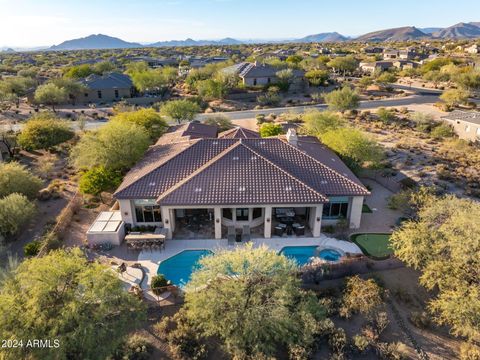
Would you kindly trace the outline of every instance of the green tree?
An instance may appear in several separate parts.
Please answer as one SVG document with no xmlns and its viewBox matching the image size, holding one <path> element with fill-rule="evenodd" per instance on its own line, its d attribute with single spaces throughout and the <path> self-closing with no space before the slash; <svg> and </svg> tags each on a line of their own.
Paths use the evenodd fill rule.
<svg viewBox="0 0 480 360">
<path fill-rule="evenodd" d="M 336 71 L 342 72 L 344 76 L 348 73 L 354 72 L 357 68 L 358 64 L 356 59 L 352 56 L 346 56 L 344 57 L 336 57 L 329 61 L 327 64 L 330 68 L 333 68 L 335 72 Z"/>
<path fill-rule="evenodd" d="M 287 63 L 295 66 L 299 64 L 303 59 L 302 56 L 298 55 L 291 55 L 287 57 L 286 61 Z"/>
<path fill-rule="evenodd" d="M 459 89 L 451 89 L 445 91 L 440 95 L 440 99 L 446 103 L 449 107 L 454 107 L 467 102 L 469 98 L 470 94 L 467 90 Z"/>
<path fill-rule="evenodd" d="M 223 99 L 227 92 L 226 86 L 220 81 L 212 79 L 205 80 L 201 80 L 196 82 L 196 90 L 199 96 L 208 101 L 216 99 Z"/>
<path fill-rule="evenodd" d="M 276 136 L 283 133 L 283 129 L 281 125 L 280 124 L 268 123 L 263 123 L 260 127 L 259 132 L 261 137 L 263 138 L 267 137 Z"/>
<path fill-rule="evenodd" d="M 69 251 L 61 250 L 52 251 L 45 256 L 28 259 L 22 262 L 15 271 L 14 275 L 3 284 L 0 293 L 0 310 L 3 314 L 0 320 L 0 335 L 2 339 L 57 339 L 60 347 L 54 349 L 40 347 L 0 349 L 0 354 L 7 359 L 31 358 L 42 359 L 105 359 L 119 346 L 129 332 L 137 327 L 145 318 L 145 308 L 138 299 L 125 291 L 121 282 L 113 271 L 98 262 L 90 263 L 84 254 L 77 248 Z"/>
<path fill-rule="evenodd" d="M 232 121 L 227 116 L 221 115 L 212 115 L 202 122 L 205 124 L 210 125 L 214 125 L 218 127 L 218 131 L 221 132 L 231 129 L 233 126 Z"/>
<path fill-rule="evenodd" d="M 477 220 L 480 215 L 480 206 L 478 202 L 449 195 L 423 202 L 415 221 L 404 222 L 400 228 L 394 231 L 390 239 L 391 245 L 397 257 L 409 266 L 421 271 L 420 283 L 428 289 L 433 291 L 432 298 L 429 303 L 429 309 L 438 323 L 450 326 L 455 335 L 467 337 L 471 339 L 478 339 L 480 335 L 480 256 L 480 234 L 478 230 Z"/>
<path fill-rule="evenodd" d="M 60 120 L 49 114 L 43 114 L 32 118 L 27 122 L 23 128 L 21 133 L 18 137 L 18 141 L 21 147 L 27 150 L 48 149 L 69 140 L 74 137 L 74 133 L 70 128 L 63 120 Z"/>
<path fill-rule="evenodd" d="M 133 123 L 137 125 L 142 126 L 146 129 L 150 136 L 152 140 L 157 140 L 168 128 L 167 122 L 163 119 L 161 115 L 152 108 L 146 108 L 133 111 L 121 112 L 112 117 L 110 121 L 116 121 L 128 123 Z"/>
<path fill-rule="evenodd" d="M 345 127 L 329 131 L 320 136 L 322 142 L 340 155 L 351 167 L 356 168 L 364 166 L 368 166 L 373 167 L 377 166 L 383 157 L 383 152 L 378 144 L 372 139 L 357 129 Z"/>
<path fill-rule="evenodd" d="M 286 91 L 288 90 L 293 80 L 294 75 L 292 69 L 284 69 L 279 71 L 275 74 L 278 80 L 277 83 L 278 86 L 281 90 Z"/>
<path fill-rule="evenodd" d="M 324 98 L 327 105 L 330 110 L 335 111 L 345 112 L 347 110 L 351 110 L 355 109 L 359 106 L 359 102 L 360 98 L 358 94 L 348 86 L 344 86 L 342 89 L 332 91 L 332 92 L 325 94 Z"/>
<path fill-rule="evenodd" d="M 35 205 L 24 195 L 16 193 L 13 193 L 0 199 L 0 238 L 3 236 L 11 236 L 16 234 L 35 214 Z M 1 297 L 1 290 L 0 295 Z"/>
<path fill-rule="evenodd" d="M 306 112 L 303 116 L 304 127 L 310 135 L 317 136 L 317 137 L 331 130 L 335 130 L 339 128 L 343 127 L 347 124 L 344 119 L 336 113 L 328 111 L 311 110 Z"/>
<path fill-rule="evenodd" d="M 83 173 L 80 179 L 79 184 L 79 190 L 85 194 L 89 194 L 97 196 L 105 191 L 110 191 L 115 189 L 121 183 L 122 179 L 121 174 L 117 171 L 105 168 L 104 166 L 96 166 Z"/>
<path fill-rule="evenodd" d="M 71 100 L 72 104 L 75 105 L 77 99 L 83 95 L 86 89 L 86 87 L 77 81 L 73 79 L 67 78 L 59 78 L 52 81 L 58 87 L 64 90 L 67 94 L 67 98 Z"/>
<path fill-rule="evenodd" d="M 42 185 L 42 180 L 33 174 L 24 166 L 16 162 L 11 162 L 9 163 L 0 163 L 0 198 L 15 193 L 24 194 L 27 198 L 31 199 L 35 198 Z"/>
<path fill-rule="evenodd" d="M 98 74 L 100 75 L 114 71 L 116 68 L 115 64 L 109 61 L 101 61 L 103 62 L 96 63 L 93 67 L 93 71 Z"/>
<path fill-rule="evenodd" d="M 65 72 L 64 71 L 64 76 L 65 78 L 76 79 L 82 79 L 87 77 L 95 72 L 91 65 L 85 64 L 81 64 L 83 65 L 78 65 L 67 68 Z"/>
<path fill-rule="evenodd" d="M 390 84 L 395 83 L 397 80 L 397 78 L 395 74 L 390 72 L 386 72 L 388 71 L 382 73 L 376 78 L 376 82 L 381 85 L 385 87 L 389 85 Z"/>
<path fill-rule="evenodd" d="M 326 85 L 326 84 L 329 79 L 329 72 L 326 70 L 313 69 L 313 70 L 308 71 L 305 73 L 305 77 L 309 82 L 311 85 L 316 86 L 322 86 Z"/>
<path fill-rule="evenodd" d="M 378 284 L 372 279 L 365 280 L 357 276 L 353 276 L 346 279 L 346 284 L 341 307 L 340 312 L 342 316 L 349 318 L 351 314 L 358 313 L 369 316 L 377 309 L 378 309 L 383 302 L 382 297 L 382 290 Z"/>
<path fill-rule="evenodd" d="M 185 301 L 186 315 L 189 320 L 196 324 L 204 336 L 216 336 L 223 342 L 228 352 L 237 358 L 249 359 L 270 358 L 286 350 L 298 346 L 309 350 L 320 331 L 319 321 L 324 318 L 324 310 L 314 295 L 301 289 L 299 279 L 295 276 L 296 266 L 291 260 L 265 247 L 255 248 L 248 245 L 231 251 L 221 251 L 212 256 L 207 256 L 200 260 L 201 268 L 192 274 L 192 279 L 187 285 Z"/>
<path fill-rule="evenodd" d="M 71 151 L 71 158 L 74 165 L 77 169 L 87 169 L 98 166 L 103 166 L 109 169 L 122 171 L 128 169 L 133 165 L 141 158 L 148 147 L 150 142 L 149 136 L 144 127 L 131 123 L 116 121 L 108 123 L 98 130 L 86 133 Z"/>
<path fill-rule="evenodd" d="M 52 109 L 55 113 L 55 105 L 63 103 L 67 101 L 68 97 L 67 91 L 63 88 L 59 87 L 53 83 L 46 83 L 48 84 L 41 85 L 36 89 L 34 97 L 35 101 L 40 104 L 48 105 L 52 106 Z"/>
<path fill-rule="evenodd" d="M 200 112 L 200 107 L 195 103 L 185 99 L 180 100 L 175 100 L 169 101 L 163 104 L 160 109 L 161 114 L 170 118 L 176 121 L 180 124 L 183 121 L 189 121 L 193 120 L 196 114 Z"/>
</svg>

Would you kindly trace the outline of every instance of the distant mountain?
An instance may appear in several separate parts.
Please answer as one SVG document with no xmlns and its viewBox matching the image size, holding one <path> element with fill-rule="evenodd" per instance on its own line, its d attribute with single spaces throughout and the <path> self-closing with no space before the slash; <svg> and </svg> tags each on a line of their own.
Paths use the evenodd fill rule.
<svg viewBox="0 0 480 360">
<path fill-rule="evenodd" d="M 5 48 L 0 48 L 0 52 L 11 53 L 15 52 L 16 51 L 12 48 L 11 48 L 3 47 Z"/>
<path fill-rule="evenodd" d="M 429 35 L 442 30 L 444 29 L 440 27 L 430 27 L 426 28 L 420 28 L 418 29 L 424 33 Z"/>
<path fill-rule="evenodd" d="M 92 35 L 82 38 L 65 41 L 58 45 L 55 45 L 49 48 L 51 50 L 73 50 L 96 49 L 104 49 L 127 48 L 133 48 L 142 47 L 142 45 L 138 43 L 133 43 L 127 42 L 118 38 L 112 37 L 106 35 L 100 34 Z"/>
<path fill-rule="evenodd" d="M 327 42 L 342 42 L 348 40 L 348 38 L 342 35 L 337 32 L 330 32 L 326 33 L 321 33 L 313 35 L 310 35 L 299 39 L 293 40 L 293 42 L 306 43 Z"/>
<path fill-rule="evenodd" d="M 373 42 L 396 41 L 402 41 L 413 40 L 425 37 L 427 37 L 427 35 L 415 27 L 411 26 L 405 27 L 395 28 L 371 32 L 356 38 L 355 41 L 366 42 Z"/>
<path fill-rule="evenodd" d="M 195 46 L 216 45 L 236 45 L 244 43 L 232 38 L 226 38 L 219 40 L 194 40 L 190 38 L 185 39 L 187 40 L 180 40 L 162 41 L 146 45 L 150 47 L 155 47 L 178 46 L 178 47 L 185 46 Z"/>
<path fill-rule="evenodd" d="M 480 23 L 459 23 L 454 25 L 447 28 L 441 30 L 432 34 L 435 38 L 446 39 L 467 39 L 476 38 L 480 37 L 480 27 L 475 24 L 480 24 Z"/>
</svg>

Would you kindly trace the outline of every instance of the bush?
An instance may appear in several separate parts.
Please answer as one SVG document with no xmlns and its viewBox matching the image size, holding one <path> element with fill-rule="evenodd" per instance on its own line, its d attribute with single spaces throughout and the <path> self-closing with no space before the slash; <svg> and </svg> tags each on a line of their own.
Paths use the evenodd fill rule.
<svg viewBox="0 0 480 360">
<path fill-rule="evenodd" d="M 218 127 L 218 131 L 221 132 L 231 129 L 233 126 L 232 122 L 227 116 L 221 115 L 212 115 L 214 116 L 210 116 L 202 123 L 209 125 L 214 125 Z"/>
<path fill-rule="evenodd" d="M 112 357 L 116 360 L 146 360 L 150 359 L 153 351 L 153 347 L 149 340 L 143 336 L 138 334 L 131 335 L 133 336 L 128 336 L 125 342 L 118 349 Z"/>
<path fill-rule="evenodd" d="M 262 106 L 275 106 L 279 104 L 281 100 L 281 97 L 277 94 L 273 92 L 268 92 L 267 94 L 261 95 L 257 97 L 257 103 Z"/>
<path fill-rule="evenodd" d="M 414 312 L 409 316 L 409 320 L 412 324 L 418 328 L 422 329 L 426 329 L 430 328 L 431 324 L 431 317 L 424 311 L 420 312 Z"/>
<path fill-rule="evenodd" d="M 411 192 L 407 190 L 407 191 L 404 190 L 399 192 L 392 195 L 388 198 L 387 206 L 389 209 L 406 211 L 408 210 L 410 206 L 410 202 Z"/>
<path fill-rule="evenodd" d="M 396 118 L 395 112 L 392 110 L 387 109 L 382 107 L 378 109 L 376 115 L 377 113 L 378 118 L 384 123 L 388 123 L 394 121 Z"/>
<path fill-rule="evenodd" d="M 330 348 L 334 354 L 340 355 L 344 353 L 344 350 L 347 343 L 347 337 L 345 331 L 341 328 L 336 328 L 338 329 L 334 329 L 332 333 L 328 335 L 328 343 Z"/>
<path fill-rule="evenodd" d="M 158 274 L 153 276 L 151 282 L 151 288 L 154 294 L 158 296 L 162 293 L 163 289 L 162 288 L 166 286 L 170 283 L 162 274 Z"/>
<path fill-rule="evenodd" d="M 16 193 L 14 193 L 0 199 L 0 235 L 7 236 L 16 234 L 20 229 L 24 225 L 32 218 L 35 212 L 35 206 L 26 196 Z"/>
<path fill-rule="evenodd" d="M 461 344 L 460 349 L 460 360 L 480 360 L 480 348 L 479 346 L 469 342 L 465 342 Z"/>
<path fill-rule="evenodd" d="M 24 246 L 24 254 L 26 257 L 35 256 L 39 253 L 42 243 L 39 241 L 32 241 Z"/>
<path fill-rule="evenodd" d="M 440 139 L 454 136 L 454 131 L 451 126 L 445 123 L 443 123 L 431 129 L 431 135 L 433 138 Z"/>
<path fill-rule="evenodd" d="M 260 128 L 259 133 L 262 138 L 273 136 L 275 136 L 283 133 L 283 129 L 281 125 L 277 124 L 269 123 L 265 123 L 260 126 Z"/>
<path fill-rule="evenodd" d="M 344 317 L 349 318 L 354 313 L 360 313 L 368 316 L 383 303 L 382 296 L 382 290 L 378 284 L 372 279 L 364 280 L 358 276 L 354 276 L 347 278 L 345 290 L 343 296 L 342 306 L 339 313 Z"/>
<path fill-rule="evenodd" d="M 37 117 L 31 119 L 27 122 L 18 138 L 18 141 L 21 146 L 28 151 L 42 149 L 49 149 L 55 146 L 71 139 L 74 135 L 74 133 L 65 122 L 56 118 L 47 115 L 43 116 Z"/>
<path fill-rule="evenodd" d="M 163 119 L 161 115 L 152 108 L 142 109 L 135 111 L 122 112 L 117 114 L 111 118 L 112 121 L 129 122 L 144 127 L 150 136 L 151 140 L 156 140 L 167 130 L 168 126 L 167 122 Z"/>
<path fill-rule="evenodd" d="M 34 175 L 24 166 L 16 162 L 9 163 L 0 163 L 0 198 L 15 193 L 23 194 L 30 199 L 35 198 L 42 185 L 41 179 Z"/>
<path fill-rule="evenodd" d="M 357 335 L 353 336 L 353 342 L 354 346 L 358 349 L 359 352 L 361 352 L 365 351 L 368 347 L 370 343 L 368 338 L 362 335 Z"/>
<path fill-rule="evenodd" d="M 107 168 L 103 166 L 98 166 L 93 168 L 92 168 L 84 173 L 82 175 L 79 182 L 79 190 L 84 194 L 99 195 L 101 192 L 115 189 L 121 183 L 122 179 L 121 174 L 117 171 L 112 170 Z"/>
</svg>

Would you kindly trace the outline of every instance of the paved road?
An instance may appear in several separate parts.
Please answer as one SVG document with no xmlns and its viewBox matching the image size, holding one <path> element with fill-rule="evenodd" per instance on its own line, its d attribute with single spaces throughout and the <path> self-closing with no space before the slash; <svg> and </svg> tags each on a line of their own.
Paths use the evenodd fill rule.
<svg viewBox="0 0 480 360">
<path fill-rule="evenodd" d="M 380 107 L 384 107 L 407 106 L 417 104 L 425 104 L 437 102 L 442 91 L 419 88 L 414 89 L 417 93 L 417 94 L 405 97 L 392 99 L 374 100 L 369 100 L 361 101 L 359 108 L 362 109 L 368 109 Z M 202 114 L 197 115 L 196 119 L 203 120 L 211 116 L 222 114 L 233 120 L 252 119 L 258 114 L 274 114 L 278 115 L 286 112 L 301 113 L 311 109 L 326 109 L 326 104 L 320 104 L 318 105 L 297 106 L 273 108 L 257 110 L 249 110 L 229 112 L 220 113 Z M 91 130 L 103 126 L 108 120 L 87 121 L 85 128 Z M 12 129 L 16 131 L 21 130 L 22 123 L 10 126 L 4 126 L 4 128 Z M 72 128 L 78 129 L 78 124 L 72 121 Z M 396 85 L 396 87 L 401 88 L 410 89 L 408 86 Z"/>
</svg>

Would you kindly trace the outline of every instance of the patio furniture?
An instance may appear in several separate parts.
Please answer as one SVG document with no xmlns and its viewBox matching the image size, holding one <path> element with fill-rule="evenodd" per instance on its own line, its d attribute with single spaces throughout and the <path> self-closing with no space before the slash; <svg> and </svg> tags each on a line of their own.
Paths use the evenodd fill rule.
<svg viewBox="0 0 480 360">
<path fill-rule="evenodd" d="M 136 250 L 141 249 L 144 247 L 150 247 L 150 249 L 153 245 L 157 245 L 160 248 L 164 249 L 166 236 L 163 234 L 147 233 L 137 234 L 133 234 L 131 233 L 125 236 L 126 244 Z"/>
<path fill-rule="evenodd" d="M 301 236 L 305 234 L 305 226 L 303 225 L 301 225 L 295 228 L 295 233 L 297 236 Z"/>
<path fill-rule="evenodd" d="M 293 230 L 292 225 L 291 227 L 290 225 L 286 227 L 286 233 L 289 237 L 290 236 L 293 234 Z"/>
<path fill-rule="evenodd" d="M 242 237 L 242 241 L 243 241 L 247 242 L 251 240 L 251 238 L 250 227 L 248 225 L 244 225 L 243 228 Z"/>
<path fill-rule="evenodd" d="M 280 218 L 280 221 L 288 226 L 291 226 L 294 222 L 295 221 L 293 217 L 284 217 Z"/>
<path fill-rule="evenodd" d="M 276 236 L 280 236 L 281 237 L 283 235 L 284 231 L 284 227 L 278 226 L 278 225 L 274 227 L 274 233 Z"/>
<path fill-rule="evenodd" d="M 234 226 L 228 226 L 227 231 L 227 237 L 228 243 L 229 245 L 233 245 L 236 240 L 236 234 Z"/>
</svg>

